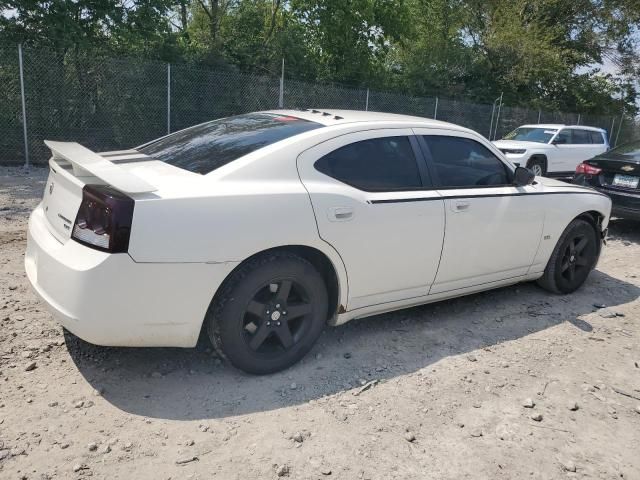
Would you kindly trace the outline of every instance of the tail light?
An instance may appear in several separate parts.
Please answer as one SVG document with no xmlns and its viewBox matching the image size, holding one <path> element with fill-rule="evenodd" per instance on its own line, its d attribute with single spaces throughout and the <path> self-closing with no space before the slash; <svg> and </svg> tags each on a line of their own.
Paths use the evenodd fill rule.
<svg viewBox="0 0 640 480">
<path fill-rule="evenodd" d="M 576 169 L 576 174 L 595 175 L 599 175 L 602 171 L 602 169 L 583 162 L 578 165 Z"/>
<path fill-rule="evenodd" d="M 100 185 L 86 185 L 83 189 L 82 201 L 73 227 L 72 238 L 83 245 L 103 251 L 113 253 L 127 253 L 134 208 L 134 200 L 120 192 L 108 186 Z"/>
</svg>

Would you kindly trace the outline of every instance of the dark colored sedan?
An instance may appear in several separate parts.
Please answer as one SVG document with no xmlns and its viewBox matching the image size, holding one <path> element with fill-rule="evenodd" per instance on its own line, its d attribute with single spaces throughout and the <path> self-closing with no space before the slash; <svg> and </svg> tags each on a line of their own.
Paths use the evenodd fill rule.
<svg viewBox="0 0 640 480">
<path fill-rule="evenodd" d="M 618 147 L 579 164 L 574 175 L 573 183 L 592 187 L 608 195 L 612 200 L 613 204 L 612 215 L 618 217 L 640 220 L 640 141 L 635 141 Z"/>
</svg>

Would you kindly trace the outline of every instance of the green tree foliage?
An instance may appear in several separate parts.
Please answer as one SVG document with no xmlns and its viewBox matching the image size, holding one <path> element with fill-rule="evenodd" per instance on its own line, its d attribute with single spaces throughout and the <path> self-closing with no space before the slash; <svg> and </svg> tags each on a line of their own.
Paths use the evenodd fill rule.
<svg viewBox="0 0 640 480">
<path fill-rule="evenodd" d="M 50 47 L 64 56 L 128 55 L 173 62 L 184 61 L 249 72 L 278 74 L 284 58 L 290 77 L 400 90 L 415 94 L 470 98 L 489 103 L 502 93 L 509 105 L 527 105 L 580 112 L 618 113 L 623 105 L 629 113 L 636 114 L 637 79 L 640 74 L 638 47 L 640 40 L 640 0 L 122 0 L 0 0 L 0 41 Z M 614 69 L 616 74 L 603 72 L 596 66 L 603 63 Z"/>
</svg>

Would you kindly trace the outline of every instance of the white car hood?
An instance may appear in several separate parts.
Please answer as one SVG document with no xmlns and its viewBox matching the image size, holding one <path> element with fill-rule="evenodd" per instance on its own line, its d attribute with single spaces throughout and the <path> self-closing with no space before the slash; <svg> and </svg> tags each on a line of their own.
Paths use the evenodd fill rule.
<svg viewBox="0 0 640 480">
<path fill-rule="evenodd" d="M 549 144 L 545 144 L 537 142 L 518 141 L 510 140 L 499 140 L 493 142 L 495 146 L 500 149 L 504 148 L 509 149 L 536 149 L 547 148 Z"/>
</svg>

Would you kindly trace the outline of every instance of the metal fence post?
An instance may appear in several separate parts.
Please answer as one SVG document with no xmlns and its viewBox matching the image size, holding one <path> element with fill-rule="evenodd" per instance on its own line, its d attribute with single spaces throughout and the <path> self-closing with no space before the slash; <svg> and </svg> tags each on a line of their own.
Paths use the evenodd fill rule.
<svg viewBox="0 0 640 480">
<path fill-rule="evenodd" d="M 541 122 L 541 109 L 539 109 L 538 114 L 538 119 L 537 123 L 540 124 Z"/>
<path fill-rule="evenodd" d="M 25 159 L 25 163 L 24 167 L 29 168 L 30 163 L 29 159 L 28 136 L 27 125 L 26 108 L 25 91 L 24 82 L 23 59 L 22 44 L 18 44 L 19 70 L 20 79 L 21 95 L 22 113 L 23 127 L 24 143 Z"/>
<path fill-rule="evenodd" d="M 285 61 L 283 57 L 282 62 L 282 66 L 280 82 L 279 93 L 279 100 L 278 107 L 280 108 L 284 108 L 284 77 Z"/>
<path fill-rule="evenodd" d="M 499 98 L 498 108 L 496 118 L 494 133 L 493 138 L 495 140 L 497 133 L 498 126 L 501 112 L 501 108 L 503 103 L 503 92 L 501 92 L 501 94 Z"/>
<path fill-rule="evenodd" d="M 615 126 L 615 116 L 612 116 L 612 121 L 611 128 L 609 134 L 609 143 L 610 145 L 613 138 L 613 134 Z"/>
<path fill-rule="evenodd" d="M 437 119 L 438 103 L 438 98 L 436 95 L 435 99 L 434 116 L 434 120 Z"/>
<path fill-rule="evenodd" d="M 366 92 L 365 107 L 365 111 L 368 111 L 369 103 L 369 88 L 367 88 Z"/>
<path fill-rule="evenodd" d="M 167 65 L 167 134 L 171 134 L 171 123 L 170 119 L 171 109 L 171 65 L 169 62 Z"/>
<path fill-rule="evenodd" d="M 577 123 L 577 125 L 580 125 L 581 115 L 582 114 L 578 114 Z"/>
<path fill-rule="evenodd" d="M 613 147 L 614 147 L 617 145 L 620 133 L 622 129 L 624 117 L 624 108 L 623 108 L 619 123 L 618 130 Z"/>
</svg>

